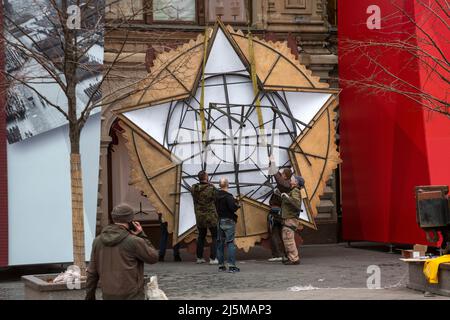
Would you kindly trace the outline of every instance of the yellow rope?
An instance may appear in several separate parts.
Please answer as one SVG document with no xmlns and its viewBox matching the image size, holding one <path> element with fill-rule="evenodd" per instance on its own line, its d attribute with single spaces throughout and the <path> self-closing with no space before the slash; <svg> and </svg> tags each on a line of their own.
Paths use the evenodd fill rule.
<svg viewBox="0 0 450 320">
<path fill-rule="evenodd" d="M 207 54 L 208 38 L 208 28 L 205 28 L 204 45 L 204 52 L 203 59 L 202 72 L 201 87 L 200 108 L 200 116 L 202 128 L 202 139 L 203 143 L 205 143 L 206 125 L 204 108 L 204 104 L 205 82 L 205 70 Z"/>
<path fill-rule="evenodd" d="M 253 86 L 253 90 L 255 98 L 256 98 L 255 105 L 258 118 L 259 125 L 260 137 L 263 138 L 263 144 L 265 144 L 265 138 L 264 140 L 265 134 L 264 123 L 263 116 L 261 108 L 261 104 L 259 96 L 259 91 L 257 81 L 256 66 L 254 54 L 254 49 L 253 44 L 252 35 L 249 31 L 248 37 L 249 49 L 249 53 L 251 72 L 251 77 Z"/>
</svg>

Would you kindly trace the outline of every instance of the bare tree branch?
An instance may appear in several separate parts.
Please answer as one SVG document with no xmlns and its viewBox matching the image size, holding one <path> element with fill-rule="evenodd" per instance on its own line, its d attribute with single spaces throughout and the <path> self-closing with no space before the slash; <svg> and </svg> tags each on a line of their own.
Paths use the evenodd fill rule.
<svg viewBox="0 0 450 320">
<path fill-rule="evenodd" d="M 369 40 L 361 40 L 347 39 L 343 40 L 340 55 L 353 55 L 355 68 L 352 72 L 356 75 L 350 79 L 338 79 L 343 83 L 372 94 L 393 93 L 406 97 L 421 107 L 450 117 L 450 94 L 448 90 L 450 83 L 450 65 L 443 46 L 449 46 L 450 30 L 448 22 L 448 2 L 446 1 L 447 10 L 439 0 L 427 1 L 417 0 L 420 5 L 420 11 L 415 11 L 415 18 L 394 0 L 390 2 L 397 11 L 384 18 L 393 23 L 385 23 L 386 27 L 379 33 L 386 35 L 383 39 Z M 402 64 L 392 68 L 388 60 L 394 57 L 402 57 Z M 416 73 L 421 70 L 421 84 L 417 83 L 409 76 L 412 72 Z M 442 85 L 443 91 L 432 89 L 440 84 Z M 397 28 L 402 30 L 399 34 Z"/>
</svg>

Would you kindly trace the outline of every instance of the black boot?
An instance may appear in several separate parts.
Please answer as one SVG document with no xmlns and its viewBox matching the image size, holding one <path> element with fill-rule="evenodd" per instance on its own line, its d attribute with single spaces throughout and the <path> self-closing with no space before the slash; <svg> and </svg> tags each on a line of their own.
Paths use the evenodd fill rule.
<svg viewBox="0 0 450 320">
<path fill-rule="evenodd" d="M 240 269 L 238 267 L 234 266 L 230 266 L 228 270 L 228 272 L 233 273 L 240 272 Z"/>
<path fill-rule="evenodd" d="M 283 264 L 286 265 L 298 265 L 300 264 L 300 260 L 295 261 L 287 260 L 288 261 L 284 261 Z"/>
</svg>

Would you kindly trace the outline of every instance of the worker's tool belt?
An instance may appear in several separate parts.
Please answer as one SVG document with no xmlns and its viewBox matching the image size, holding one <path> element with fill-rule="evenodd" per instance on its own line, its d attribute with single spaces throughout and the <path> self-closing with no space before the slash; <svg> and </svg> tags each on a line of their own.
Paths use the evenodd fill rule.
<svg viewBox="0 0 450 320">
<path fill-rule="evenodd" d="M 269 231 L 272 232 L 272 229 L 275 224 L 279 225 L 280 224 L 282 219 L 281 214 L 281 208 L 271 208 L 268 215 L 268 221 Z"/>
</svg>

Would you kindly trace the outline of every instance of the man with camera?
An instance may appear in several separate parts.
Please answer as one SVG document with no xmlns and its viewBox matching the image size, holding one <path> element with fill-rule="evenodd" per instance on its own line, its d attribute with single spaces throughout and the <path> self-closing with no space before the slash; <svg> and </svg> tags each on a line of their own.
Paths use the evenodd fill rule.
<svg viewBox="0 0 450 320">
<path fill-rule="evenodd" d="M 145 298 L 144 283 L 144 263 L 152 264 L 158 262 L 158 253 L 151 244 L 139 223 L 133 220 L 134 216 L 133 210 L 128 205 L 117 205 L 111 213 L 113 224 L 106 226 L 102 231 L 100 235 L 96 237 L 93 243 L 90 262 L 87 271 L 86 300 L 95 300 L 95 294 L 98 282 L 101 281 L 101 287 L 104 300 L 140 300 Z"/>
</svg>

